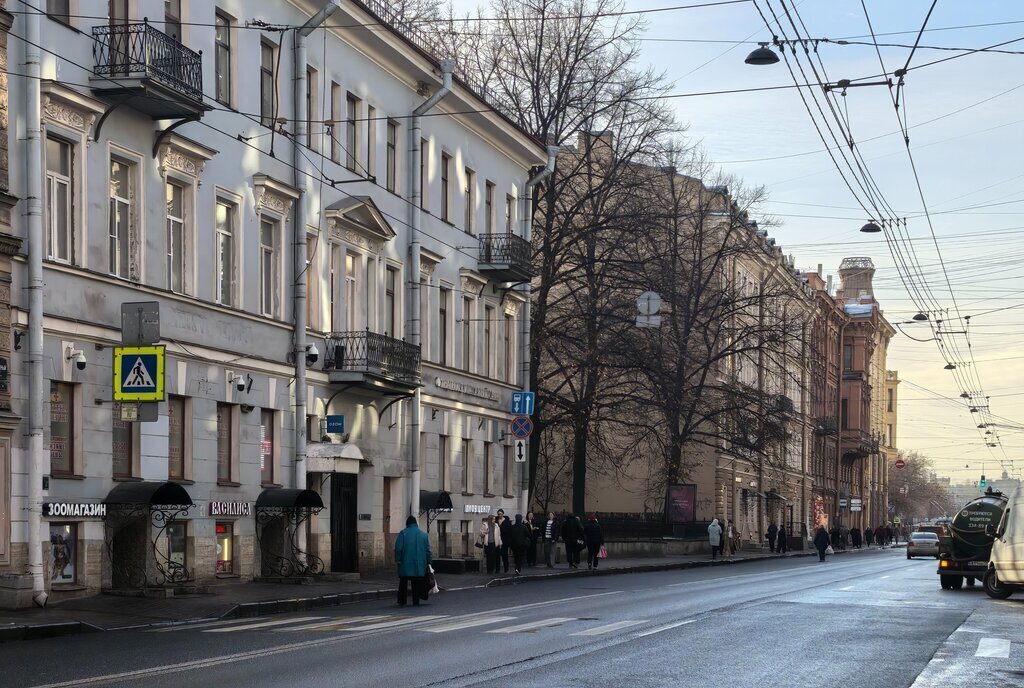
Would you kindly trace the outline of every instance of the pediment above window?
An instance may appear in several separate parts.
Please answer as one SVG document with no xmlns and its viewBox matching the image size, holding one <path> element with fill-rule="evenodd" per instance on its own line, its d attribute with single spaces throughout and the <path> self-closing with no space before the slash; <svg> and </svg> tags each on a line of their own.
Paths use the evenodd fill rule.
<svg viewBox="0 0 1024 688">
<path fill-rule="evenodd" d="M 265 174 L 254 174 L 253 179 L 255 198 L 255 205 L 257 213 L 267 210 L 286 216 L 290 211 L 293 203 L 300 195 L 298 190 L 287 184 Z"/>
<path fill-rule="evenodd" d="M 41 109 L 42 119 L 47 122 L 57 124 L 84 134 L 89 132 L 97 116 L 105 111 L 104 104 L 86 95 L 59 83 L 48 80 L 43 80 L 40 85 L 41 97 Z"/>
<path fill-rule="evenodd" d="M 201 175 L 206 162 L 218 152 L 185 137 L 172 133 L 165 137 L 158 150 L 158 159 L 160 163 L 159 173 L 165 177 L 170 170 L 198 179 Z"/>
<path fill-rule="evenodd" d="M 477 295 L 481 295 L 488 282 L 488 278 L 477 272 L 463 268 L 464 269 L 460 269 L 461 286 L 462 292 L 471 293 Z"/>
<path fill-rule="evenodd" d="M 421 274 L 427 278 L 431 277 L 435 268 L 443 261 L 445 257 L 421 247 L 420 252 L 420 264 Z"/>
<path fill-rule="evenodd" d="M 325 209 L 329 232 L 332 237 L 371 250 L 380 250 L 381 246 L 395 237 L 396 232 L 370 197 L 366 196 L 351 196 L 332 204 Z"/>
</svg>

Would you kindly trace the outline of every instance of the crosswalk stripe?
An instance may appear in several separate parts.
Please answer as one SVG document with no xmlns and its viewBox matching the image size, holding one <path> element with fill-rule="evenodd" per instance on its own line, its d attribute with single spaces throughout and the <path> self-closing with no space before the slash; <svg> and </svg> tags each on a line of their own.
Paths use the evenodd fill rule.
<svg viewBox="0 0 1024 688">
<path fill-rule="evenodd" d="M 514 620 L 517 617 L 507 616 L 497 616 L 493 617 L 484 617 L 459 620 L 430 627 L 417 629 L 421 631 L 433 633 L 440 633 L 487 625 Z"/>
<path fill-rule="evenodd" d="M 571 634 L 573 636 L 592 636 L 605 634 L 647 622 L 643 619 L 638 620 L 629 620 L 621 621 L 593 628 L 583 631 Z"/>
<path fill-rule="evenodd" d="M 561 624 L 565 622 L 575 620 L 575 617 L 555 617 L 553 618 L 520 624 L 520 625 L 491 630 L 486 632 L 493 633 L 506 634 L 532 630 L 534 629 L 553 626 Z"/>
<path fill-rule="evenodd" d="M 202 631 L 205 633 L 222 633 L 243 631 L 294 623 L 319 620 L 327 618 L 323 616 L 305 617 L 273 620 L 257 623 L 252 623 L 239 626 L 235 626 L 219 628 L 212 628 Z"/>
<path fill-rule="evenodd" d="M 692 618 L 691 620 L 687 620 L 664 625 L 647 631 L 635 634 L 637 638 L 649 636 L 679 627 L 696 622 Z"/>
<path fill-rule="evenodd" d="M 216 627 L 245 622 L 251 619 L 243 619 L 235 618 L 233 619 L 196 623 L 182 623 L 171 626 L 149 629 L 144 632 L 150 633 L 165 633 Z"/>
<path fill-rule="evenodd" d="M 1004 658 L 1008 658 L 1010 653 L 1011 643 L 1009 639 L 991 638 L 981 638 L 978 647 L 974 657 Z"/>
<path fill-rule="evenodd" d="M 359 623 L 373 621 L 379 621 L 384 619 L 391 618 L 387 615 L 378 615 L 374 616 L 350 617 L 339 617 L 327 622 L 321 621 L 315 623 L 283 628 L 276 628 L 274 632 L 287 632 L 313 630 L 337 630 L 342 627 L 355 623 Z"/>
</svg>

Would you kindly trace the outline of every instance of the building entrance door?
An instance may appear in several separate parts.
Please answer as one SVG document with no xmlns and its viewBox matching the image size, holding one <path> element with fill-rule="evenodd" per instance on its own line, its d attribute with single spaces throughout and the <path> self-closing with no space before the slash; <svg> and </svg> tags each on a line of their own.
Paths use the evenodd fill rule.
<svg viewBox="0 0 1024 688">
<path fill-rule="evenodd" d="M 357 540 L 356 533 L 357 512 L 356 507 L 357 485 L 357 476 L 353 474 L 333 473 L 331 480 L 331 499 L 330 503 L 331 517 L 331 572 L 358 572 Z"/>
</svg>

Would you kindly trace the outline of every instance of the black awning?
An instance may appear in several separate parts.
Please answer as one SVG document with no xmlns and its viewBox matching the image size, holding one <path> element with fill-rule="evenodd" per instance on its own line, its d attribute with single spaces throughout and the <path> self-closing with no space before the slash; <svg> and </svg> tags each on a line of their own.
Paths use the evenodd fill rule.
<svg viewBox="0 0 1024 688">
<path fill-rule="evenodd" d="M 764 494 L 765 499 L 773 500 L 789 501 L 787 498 L 776 492 L 772 491 L 769 491 Z"/>
<path fill-rule="evenodd" d="M 428 491 L 420 490 L 420 505 L 421 511 L 449 511 L 453 510 L 453 506 L 450 494 L 445 491 Z"/>
<path fill-rule="evenodd" d="M 109 505 L 153 505 L 192 506 L 193 502 L 190 496 L 183 486 L 172 482 L 146 481 L 120 483 L 115 486 L 104 499 L 102 503 Z"/>
<path fill-rule="evenodd" d="M 319 494 L 312 490 L 306 489 L 271 488 L 263 490 L 258 497 L 255 504 L 256 508 L 290 508 L 294 509 L 309 508 L 323 509 L 324 505 Z"/>
</svg>

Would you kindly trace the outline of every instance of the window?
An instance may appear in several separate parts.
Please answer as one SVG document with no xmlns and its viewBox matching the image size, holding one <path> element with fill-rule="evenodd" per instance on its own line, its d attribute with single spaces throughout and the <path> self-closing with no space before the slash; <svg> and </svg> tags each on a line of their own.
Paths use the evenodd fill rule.
<svg viewBox="0 0 1024 688">
<path fill-rule="evenodd" d="M 505 229 L 506 233 L 511 234 L 513 229 L 514 199 L 512 195 L 506 195 L 505 210 Z"/>
<path fill-rule="evenodd" d="M 234 573 L 233 525 L 231 522 L 217 522 L 215 526 L 216 542 L 216 574 L 230 574 Z"/>
<path fill-rule="evenodd" d="M 273 127 L 276 114 L 276 74 L 275 63 L 276 51 L 275 46 L 265 41 L 261 43 L 260 72 L 260 123 L 266 127 Z"/>
<path fill-rule="evenodd" d="M 397 309 L 396 290 L 398 278 L 398 271 L 392 267 L 387 267 L 385 275 L 385 311 L 384 334 L 390 337 L 397 337 L 396 323 L 398 322 Z"/>
<path fill-rule="evenodd" d="M 72 475 L 75 471 L 75 463 L 74 459 L 76 422 L 74 398 L 74 385 L 51 380 L 50 387 L 50 475 Z"/>
<path fill-rule="evenodd" d="M 432 324 L 429 306 L 430 286 L 426 277 L 422 275 L 420 283 L 420 313 L 421 321 L 420 325 L 421 339 L 420 355 L 422 360 L 433 360 L 430 356 L 433 347 L 431 340 Z"/>
<path fill-rule="evenodd" d="M 187 446 L 187 438 L 191 435 L 187 431 L 187 407 L 186 398 L 179 396 L 168 396 L 168 479 L 184 480 L 185 476 L 185 457 Z"/>
<path fill-rule="evenodd" d="M 217 446 L 217 483 L 229 483 L 234 482 L 235 476 L 233 455 L 236 437 L 234 411 L 234 406 L 226 403 L 218 403 L 216 410 Z"/>
<path fill-rule="evenodd" d="M 347 314 L 347 326 L 349 331 L 357 331 L 358 304 L 357 300 L 358 292 L 358 278 L 356 266 L 359 257 L 351 253 L 346 253 L 345 273 L 346 291 L 345 291 Z"/>
<path fill-rule="evenodd" d="M 472 492 L 472 488 L 470 480 L 470 473 L 473 454 L 472 440 L 468 439 L 462 439 L 462 461 L 463 465 L 462 478 L 462 491 L 467 494 Z"/>
<path fill-rule="evenodd" d="M 494 209 L 495 187 L 494 183 L 487 181 L 485 185 L 485 231 L 492 234 L 494 230 Z"/>
<path fill-rule="evenodd" d="M 467 167 L 465 173 L 464 202 L 465 202 L 464 211 L 464 231 L 469 234 L 473 234 L 474 229 L 473 224 L 475 205 L 475 173 Z"/>
<path fill-rule="evenodd" d="M 116 158 L 112 158 L 110 164 L 108 255 L 108 269 L 110 273 L 122 278 L 129 278 L 130 236 L 133 230 L 134 219 L 133 206 L 135 193 L 134 186 L 134 165 Z"/>
<path fill-rule="evenodd" d="M 503 449 L 504 487 L 504 495 L 512 495 L 514 489 L 513 474 L 512 447 L 505 445 Z"/>
<path fill-rule="evenodd" d="M 236 206 L 226 201 L 218 200 L 216 208 L 216 218 L 217 282 L 216 286 L 218 303 L 228 306 L 234 305 L 235 278 L 234 249 Z"/>
<path fill-rule="evenodd" d="M 313 132 L 314 125 L 319 123 L 320 118 L 316 116 L 318 107 L 316 95 L 317 93 L 317 70 L 307 66 L 306 71 L 306 144 L 312 151 L 319 151 L 318 140 L 318 135 Z"/>
<path fill-rule="evenodd" d="M 853 348 L 851 344 L 844 344 L 843 349 L 843 370 L 852 370 L 853 366 Z"/>
<path fill-rule="evenodd" d="M 490 494 L 492 489 L 492 484 L 493 478 L 492 474 L 493 446 L 493 442 L 484 442 L 484 447 L 483 468 L 484 474 L 483 491 L 485 495 Z"/>
<path fill-rule="evenodd" d="M 71 585 L 77 583 L 77 561 L 78 547 L 77 534 L 77 523 L 59 523 L 51 522 L 49 526 L 50 540 L 50 557 L 51 585 Z"/>
<path fill-rule="evenodd" d="M 506 314 L 504 318 L 504 357 L 506 382 L 515 382 L 515 377 L 514 336 L 515 324 L 514 315 Z"/>
<path fill-rule="evenodd" d="M 215 20 L 215 99 L 223 105 L 230 106 L 231 102 L 231 20 L 219 13 L 215 13 Z"/>
<path fill-rule="evenodd" d="M 895 447 L 895 438 L 894 427 L 891 423 L 886 426 L 886 447 Z"/>
<path fill-rule="evenodd" d="M 187 523 L 183 521 L 173 521 L 167 525 L 165 532 L 166 538 L 166 558 L 172 567 L 184 569 L 187 568 Z"/>
<path fill-rule="evenodd" d="M 494 314 L 494 308 L 490 306 L 485 306 L 483 340 L 483 374 L 489 377 L 492 376 L 492 361 L 493 349 L 492 334 Z"/>
<path fill-rule="evenodd" d="M 420 168 L 419 172 L 420 178 L 420 207 L 424 210 L 428 209 L 427 197 L 428 181 L 428 174 L 429 142 L 425 139 L 421 139 L 420 144 Z"/>
<path fill-rule="evenodd" d="M 306 291 L 306 325 L 308 329 L 318 330 L 320 326 L 320 273 L 317 257 L 318 239 L 315 234 L 307 234 L 306 249 L 306 267 L 305 271 Z"/>
<path fill-rule="evenodd" d="M 448 437 L 444 435 L 439 435 L 438 455 L 439 473 L 439 485 L 441 490 L 447 490 L 448 456 Z"/>
<path fill-rule="evenodd" d="M 72 180 L 74 160 L 72 144 L 48 135 L 46 142 L 46 199 L 47 203 L 46 218 L 47 257 L 52 260 L 73 264 L 75 247 L 73 205 L 73 185 Z"/>
<path fill-rule="evenodd" d="M 844 430 L 848 429 L 848 399 L 841 399 L 840 423 L 840 427 Z"/>
<path fill-rule="evenodd" d="M 441 557 L 446 557 L 451 556 L 451 544 L 449 540 L 448 525 L 448 521 L 439 519 L 437 522 L 437 527 L 438 549 Z"/>
<path fill-rule="evenodd" d="M 441 219 L 450 223 L 450 185 L 449 181 L 451 164 L 451 159 L 449 155 L 442 153 L 441 158 Z"/>
<path fill-rule="evenodd" d="M 182 38 L 181 5 L 181 0 L 164 0 L 165 16 L 165 33 L 176 41 L 181 42 Z"/>
<path fill-rule="evenodd" d="M 115 402 L 111 406 L 112 416 L 112 446 L 111 450 L 112 462 L 112 473 L 114 478 L 132 478 L 133 461 L 135 448 L 133 423 L 121 420 L 121 403 Z"/>
<path fill-rule="evenodd" d="M 329 313 L 328 330 L 331 332 L 339 332 L 338 326 L 340 319 L 339 313 L 340 301 L 341 275 L 341 267 L 340 263 L 342 250 L 340 246 L 336 244 L 332 244 L 330 249 L 329 284 Z"/>
<path fill-rule="evenodd" d="M 278 237 L 278 228 L 276 222 L 266 218 L 261 218 L 260 245 L 260 282 L 261 314 L 273 317 L 278 315 L 279 274 L 277 245 Z"/>
<path fill-rule="evenodd" d="M 387 141 L 386 164 L 386 187 L 389 192 L 397 192 L 397 151 L 398 123 L 390 120 L 387 123 Z"/>
<path fill-rule="evenodd" d="M 47 0 L 46 7 L 46 12 L 51 18 L 70 24 L 70 0 Z"/>
<path fill-rule="evenodd" d="M 357 135 L 357 118 L 359 101 L 354 95 L 348 94 L 346 98 L 346 166 L 350 171 L 355 171 L 356 167 L 358 138 Z"/>
<path fill-rule="evenodd" d="M 376 109 L 372 106 L 367 106 L 367 141 L 366 168 L 366 173 L 368 177 L 376 177 L 376 149 L 377 143 L 376 138 Z"/>
<path fill-rule="evenodd" d="M 886 410 L 890 413 L 894 411 L 894 389 L 890 388 L 886 390 L 887 401 L 887 405 Z"/>
<path fill-rule="evenodd" d="M 463 369 L 469 373 L 471 370 L 472 353 L 471 348 L 471 327 L 472 307 L 473 303 L 471 298 L 464 297 L 463 302 L 462 325 L 462 337 Z"/>
<path fill-rule="evenodd" d="M 166 219 L 167 226 L 166 241 L 166 269 L 168 289 L 176 293 L 184 293 L 185 267 L 185 258 L 184 197 L 185 193 L 183 187 L 175 183 L 169 182 L 165 185 Z"/>
<path fill-rule="evenodd" d="M 438 320 L 439 340 L 438 358 L 437 362 L 447 366 L 449 361 L 448 354 L 448 306 L 450 298 L 450 290 L 443 287 L 439 289 L 439 313 Z"/>
<path fill-rule="evenodd" d="M 260 443 L 260 471 L 262 484 L 274 484 L 275 456 L 275 428 L 276 412 L 268 409 L 261 410 Z"/>
</svg>

